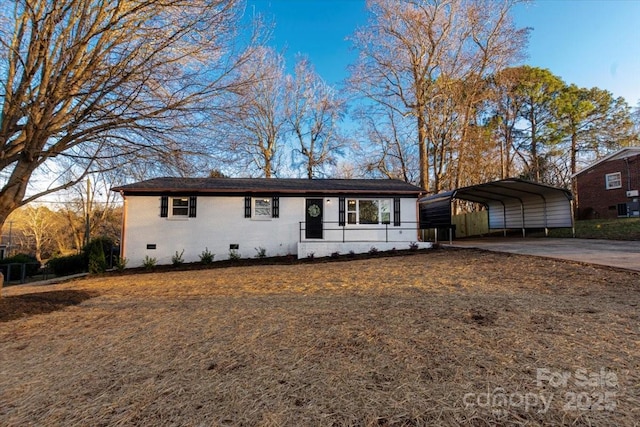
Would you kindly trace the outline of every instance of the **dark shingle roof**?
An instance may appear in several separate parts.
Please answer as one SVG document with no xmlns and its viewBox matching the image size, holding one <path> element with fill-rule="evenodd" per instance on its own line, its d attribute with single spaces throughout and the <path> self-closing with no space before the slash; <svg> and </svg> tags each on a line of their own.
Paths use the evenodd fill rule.
<svg viewBox="0 0 640 427">
<path fill-rule="evenodd" d="M 410 194 L 417 195 L 423 191 L 420 187 L 398 180 L 372 179 L 302 179 L 228 178 L 190 178 L 164 177 L 138 182 L 113 188 L 112 190 L 128 194 L 173 193 L 185 192 L 192 193 L 224 194 L 233 193 L 269 193 L 292 194 L 318 193 L 387 194 Z"/>
</svg>

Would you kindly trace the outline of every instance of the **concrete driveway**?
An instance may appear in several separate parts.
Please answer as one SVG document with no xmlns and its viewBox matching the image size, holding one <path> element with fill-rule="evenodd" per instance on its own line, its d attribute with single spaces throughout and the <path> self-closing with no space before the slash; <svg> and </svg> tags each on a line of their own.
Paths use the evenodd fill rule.
<svg viewBox="0 0 640 427">
<path fill-rule="evenodd" d="M 452 247 L 466 247 L 501 252 L 547 257 L 602 265 L 640 271 L 640 241 L 621 241 L 571 238 L 494 238 L 468 239 L 453 241 Z"/>
</svg>

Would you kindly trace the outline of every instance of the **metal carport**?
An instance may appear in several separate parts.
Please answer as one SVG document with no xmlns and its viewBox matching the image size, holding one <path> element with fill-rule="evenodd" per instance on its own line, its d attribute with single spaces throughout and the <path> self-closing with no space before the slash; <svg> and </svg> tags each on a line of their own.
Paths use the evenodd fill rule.
<svg viewBox="0 0 640 427">
<path fill-rule="evenodd" d="M 521 229 L 524 238 L 527 229 L 544 229 L 546 234 L 550 228 L 572 228 L 575 234 L 573 215 L 572 196 L 570 191 L 555 187 L 513 178 L 511 178 L 462 188 L 447 192 L 419 199 L 420 221 L 420 228 L 451 228 L 451 200 L 456 199 L 479 203 L 485 205 L 488 211 L 489 230 L 502 229 L 505 235 L 508 229 Z"/>
</svg>

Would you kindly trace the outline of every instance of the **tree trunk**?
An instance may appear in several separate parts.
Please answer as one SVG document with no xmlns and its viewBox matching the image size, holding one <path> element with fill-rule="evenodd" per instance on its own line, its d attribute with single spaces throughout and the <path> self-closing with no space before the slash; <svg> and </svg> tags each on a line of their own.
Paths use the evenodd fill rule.
<svg viewBox="0 0 640 427">
<path fill-rule="evenodd" d="M 417 120 L 418 132 L 419 159 L 420 175 L 420 187 L 426 190 L 427 194 L 430 190 L 429 179 L 429 169 L 428 146 L 428 141 L 426 129 L 426 123 L 421 110 L 418 110 Z"/>
</svg>

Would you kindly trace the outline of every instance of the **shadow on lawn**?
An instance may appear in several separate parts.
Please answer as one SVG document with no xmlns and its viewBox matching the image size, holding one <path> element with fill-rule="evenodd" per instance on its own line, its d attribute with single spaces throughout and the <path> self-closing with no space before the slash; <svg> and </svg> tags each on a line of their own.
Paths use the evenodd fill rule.
<svg viewBox="0 0 640 427">
<path fill-rule="evenodd" d="M 68 306 L 77 305 L 84 301 L 99 295 L 97 292 L 93 292 L 78 290 L 57 290 L 59 291 L 42 292 L 22 295 L 8 296 L 0 298 L 0 323 L 9 321 L 38 314 L 44 314 L 60 310 Z"/>
</svg>

